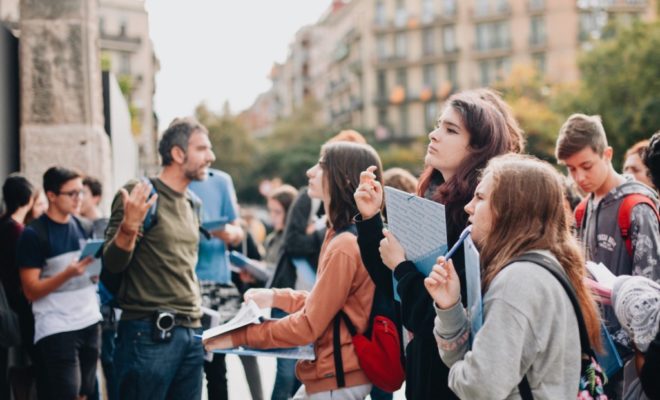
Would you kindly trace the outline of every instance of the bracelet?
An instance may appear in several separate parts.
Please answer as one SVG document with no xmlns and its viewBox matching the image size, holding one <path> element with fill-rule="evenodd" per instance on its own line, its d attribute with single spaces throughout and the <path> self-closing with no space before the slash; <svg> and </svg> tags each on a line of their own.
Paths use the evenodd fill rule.
<svg viewBox="0 0 660 400">
<path fill-rule="evenodd" d="M 139 233 L 139 229 L 133 230 L 132 229 L 128 229 L 122 222 L 119 226 L 119 231 L 124 234 L 131 237 L 135 236 Z"/>
</svg>

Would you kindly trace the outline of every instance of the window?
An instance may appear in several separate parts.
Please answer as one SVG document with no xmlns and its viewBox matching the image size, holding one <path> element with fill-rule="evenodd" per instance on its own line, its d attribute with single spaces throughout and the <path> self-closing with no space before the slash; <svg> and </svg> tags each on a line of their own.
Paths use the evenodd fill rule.
<svg viewBox="0 0 660 400">
<path fill-rule="evenodd" d="M 480 85 L 485 87 L 489 85 L 492 80 L 491 77 L 490 61 L 482 61 L 479 63 L 480 75 Z"/>
<path fill-rule="evenodd" d="M 533 16 L 530 20 L 530 45 L 539 45 L 544 44 L 546 39 L 545 32 L 545 22 L 543 16 Z"/>
<path fill-rule="evenodd" d="M 435 89 L 437 87 L 436 66 L 432 64 L 424 65 L 423 70 L 423 85 L 427 87 Z"/>
<path fill-rule="evenodd" d="M 422 12 L 421 19 L 423 23 L 428 23 L 432 22 L 435 17 L 434 12 L 434 0 L 421 0 L 422 2 Z"/>
<path fill-rule="evenodd" d="M 401 136 L 408 136 L 409 114 L 408 109 L 408 105 L 404 103 L 404 104 L 400 105 L 399 108 L 399 119 L 400 127 L 399 131 Z"/>
<path fill-rule="evenodd" d="M 380 69 L 377 73 L 377 89 L 378 97 L 379 99 L 383 99 L 387 98 L 387 88 L 386 75 L 386 71 Z"/>
<path fill-rule="evenodd" d="M 543 0 L 529 0 L 529 6 L 530 10 L 541 10 L 544 8 L 545 4 L 544 5 L 545 1 Z"/>
<path fill-rule="evenodd" d="M 387 109 L 385 108 L 379 108 L 378 111 L 378 124 L 382 126 L 386 126 L 388 125 L 387 118 Z"/>
<path fill-rule="evenodd" d="M 377 55 L 380 60 L 386 59 L 388 56 L 387 41 L 385 36 L 378 36 L 377 39 Z"/>
<path fill-rule="evenodd" d="M 451 62 L 447 64 L 447 80 L 452 84 L 452 88 L 455 92 L 458 88 L 458 77 L 457 66 L 456 62 Z"/>
<path fill-rule="evenodd" d="M 122 18 L 120 22 L 119 32 L 119 36 L 126 36 L 127 32 L 127 22 L 125 18 Z"/>
<path fill-rule="evenodd" d="M 424 105 L 425 121 L 425 128 L 427 132 L 431 132 L 435 127 L 436 122 L 439 116 L 438 114 L 437 103 L 432 100 Z"/>
<path fill-rule="evenodd" d="M 399 58 L 404 58 L 406 55 L 407 40 L 406 36 L 406 32 L 398 32 L 395 36 L 395 56 Z"/>
<path fill-rule="evenodd" d="M 396 2 L 395 17 L 395 26 L 398 27 L 404 27 L 407 21 L 407 13 L 405 7 L 404 0 L 397 0 Z"/>
<path fill-rule="evenodd" d="M 102 36 L 105 32 L 105 19 L 104 17 L 100 17 L 99 20 L 99 31 Z"/>
<path fill-rule="evenodd" d="M 509 11 L 510 11 L 510 6 L 508 0 L 496 0 L 496 4 L 497 10 L 499 13 L 505 13 Z"/>
<path fill-rule="evenodd" d="M 406 91 L 407 87 L 407 70 L 404 68 L 400 68 L 396 70 L 396 84 L 402 86 Z"/>
<path fill-rule="evenodd" d="M 423 55 L 431 55 L 435 53 L 435 47 L 434 36 L 435 32 L 433 28 L 422 29 L 422 49 Z"/>
<path fill-rule="evenodd" d="M 511 43 L 509 22 L 503 21 L 501 22 L 492 22 L 477 24 L 476 27 L 476 40 L 477 38 L 476 46 L 477 50 L 484 51 L 498 49 L 506 49 L 510 48 Z"/>
<path fill-rule="evenodd" d="M 378 25 L 382 26 L 386 24 L 385 8 L 384 1 L 382 0 L 377 0 L 375 4 L 375 23 Z"/>
<path fill-rule="evenodd" d="M 456 0 L 443 0 L 443 14 L 447 16 L 453 16 L 456 14 L 457 10 L 457 4 Z"/>
<path fill-rule="evenodd" d="M 443 27 L 443 33 L 442 31 L 443 39 L 443 51 L 449 53 L 457 51 L 456 40 L 455 27 L 452 25 Z"/>
<path fill-rule="evenodd" d="M 130 54 L 125 52 L 121 52 L 123 53 L 120 53 L 120 59 L 119 70 L 120 74 L 124 74 L 128 75 L 131 73 L 130 58 Z"/>
<path fill-rule="evenodd" d="M 489 1 L 487 0 L 475 0 L 475 14 L 478 16 L 483 16 L 488 15 L 489 11 Z"/>
</svg>

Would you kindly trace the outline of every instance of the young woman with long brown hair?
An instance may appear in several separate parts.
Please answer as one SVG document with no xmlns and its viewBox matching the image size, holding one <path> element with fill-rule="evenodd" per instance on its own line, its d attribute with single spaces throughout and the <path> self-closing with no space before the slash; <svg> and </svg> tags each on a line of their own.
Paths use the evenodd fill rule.
<svg viewBox="0 0 660 400">
<path fill-rule="evenodd" d="M 382 165 L 373 147 L 363 144 L 336 142 L 323 145 L 319 162 L 306 172 L 309 179 L 308 195 L 322 200 L 328 217 L 328 229 L 320 252 L 316 283 L 310 292 L 287 289 L 251 289 L 245 293 L 245 300 L 253 300 L 262 308 L 276 307 L 290 314 L 282 319 L 249 326 L 211 339 L 205 343 L 207 349 L 228 348 L 243 345 L 259 348 L 290 347 L 314 343 L 316 361 L 298 361 L 296 368 L 297 375 L 303 384 L 293 399 L 317 399 L 336 398 L 355 400 L 366 398 L 373 386 L 360 367 L 352 342 L 351 336 L 345 324 L 340 325 L 341 356 L 343 361 L 345 387 L 340 387 L 335 375 L 333 322 L 339 311 L 343 311 L 361 334 L 366 329 L 374 295 L 375 287 L 362 263 L 355 234 L 348 230 L 354 230 L 352 218 L 358 212 L 353 195 L 359 183 L 360 172 L 372 165 Z M 376 180 L 382 180 L 379 173 Z"/>
<path fill-rule="evenodd" d="M 530 261 L 513 261 L 525 253 L 539 253 L 552 261 L 553 269 L 570 282 L 578 301 L 592 347 L 600 347 L 599 314 L 588 289 L 583 282 L 585 267 L 581 250 L 571 232 L 569 219 L 563 204 L 563 186 L 561 177 L 549 164 L 530 157 L 515 155 L 506 155 L 490 161 L 470 202 L 465 208 L 472 226 L 471 235 L 480 252 L 484 314 L 483 326 L 474 336 L 472 349 L 468 351 L 469 322 L 460 297 L 462 285 L 452 262 L 441 257 L 424 284 L 435 302 L 437 313 L 434 332 L 441 358 L 450 367 L 449 386 L 461 399 L 519 399 L 518 386 L 526 375 L 535 399 L 576 399 L 580 379 L 581 357 L 580 337 L 576 315 L 569 297 L 559 281 L 548 270 Z"/>
<path fill-rule="evenodd" d="M 455 394 L 448 388 L 447 379 L 449 371 L 438 355 L 436 342 L 432 332 L 435 313 L 432 300 L 424 288 L 424 276 L 406 256 L 404 250 L 392 234 L 383 232 L 380 211 L 383 201 L 382 187 L 375 179 L 376 168 L 372 167 L 361 174 L 361 183 L 354 196 L 361 215 L 357 216 L 358 240 L 363 261 L 376 285 L 382 290 L 393 294 L 392 271 L 398 282 L 397 291 L 401 301 L 401 319 L 406 329 L 413 333 L 413 337 L 406 348 L 406 397 L 410 399 L 455 399 Z M 480 97 L 481 92 L 467 92 L 457 93 L 448 99 L 436 127 L 428 136 L 430 141 L 425 158 L 426 168 L 420 179 L 419 195 L 446 205 L 448 243 L 450 247 L 457 241 L 461 232 L 466 226 L 468 217 L 463 208 L 469 201 L 477 184 L 479 173 L 491 158 L 508 152 L 512 147 L 511 138 L 515 132 L 509 130 L 504 116 L 498 108 Z M 462 248 L 455 257 L 461 282 L 464 282 L 463 253 Z"/>
</svg>

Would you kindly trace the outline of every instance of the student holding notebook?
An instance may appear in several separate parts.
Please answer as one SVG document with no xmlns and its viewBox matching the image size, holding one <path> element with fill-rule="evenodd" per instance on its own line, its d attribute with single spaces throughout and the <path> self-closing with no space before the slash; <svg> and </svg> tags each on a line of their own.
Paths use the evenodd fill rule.
<svg viewBox="0 0 660 400">
<path fill-rule="evenodd" d="M 253 300 L 262 308 L 276 307 L 290 314 L 278 320 L 248 326 L 205 341 L 206 349 L 230 348 L 242 345 L 258 348 L 291 347 L 314 343 L 316 361 L 299 361 L 296 367 L 297 375 L 303 384 L 293 399 L 337 398 L 346 399 L 363 399 L 371 392 L 372 385 L 358 363 L 351 336 L 345 324 L 340 325 L 341 352 L 345 378 L 345 386 L 340 388 L 335 373 L 333 342 L 333 322 L 339 311 L 343 311 L 360 333 L 367 328 L 375 287 L 362 263 L 352 220 L 358 209 L 352 196 L 359 183 L 360 172 L 372 165 L 377 165 L 380 171 L 380 159 L 372 147 L 362 144 L 335 142 L 322 146 L 320 161 L 307 171 L 310 197 L 323 200 L 329 226 L 320 252 L 317 280 L 311 292 L 288 289 L 252 289 L 245 293 L 245 300 Z"/>
<path fill-rule="evenodd" d="M 560 175 L 548 164 L 531 157 L 509 155 L 491 159 L 472 198 L 465 208 L 472 226 L 471 235 L 480 252 L 484 314 L 483 326 L 474 336 L 472 350 L 468 350 L 469 322 L 461 300 L 462 283 L 454 266 L 455 259 L 446 260 L 441 256 L 424 284 L 434 301 L 437 316 L 434 331 L 442 361 L 450 367 L 449 386 L 461 399 L 474 399 L 575 399 L 581 383 L 581 345 L 576 313 L 566 290 L 552 272 L 542 266 L 550 267 L 571 285 L 586 326 L 590 346 L 598 348 L 600 341 L 600 322 L 597 308 L 583 280 L 585 272 L 581 251 L 570 231 L 569 217 L 563 206 L 563 185 Z M 544 263 L 515 259 L 530 254 L 543 256 Z M 533 397 L 526 397 L 521 386 L 525 377 Z"/>
<path fill-rule="evenodd" d="M 505 118 L 508 112 L 500 98 L 499 107 L 482 99 L 483 91 L 461 92 L 449 98 L 434 130 L 428 135 L 430 141 L 425 159 L 426 168 L 420 179 L 419 195 L 446 205 L 448 247 L 452 247 L 467 224 L 467 215 L 463 209 L 474 193 L 479 172 L 491 158 L 505 153 L 516 146 L 512 145 L 512 137 L 521 135 L 512 117 Z M 406 397 L 410 399 L 455 399 L 455 395 L 447 386 L 448 369 L 440 359 L 432 332 L 435 315 L 431 298 L 424 289 L 424 276 L 406 256 L 400 244 L 392 234 L 387 233 L 384 240 L 380 211 L 383 201 L 383 188 L 374 178 L 379 169 L 373 167 L 361 173 L 361 183 L 354 196 L 361 215 L 356 218 L 360 251 L 365 265 L 377 286 L 392 293 L 392 271 L 398 283 L 397 291 L 401 299 L 401 316 L 404 327 L 413 333 L 413 337 L 406 348 Z M 462 285 L 464 288 L 463 252 L 461 248 L 455 257 Z M 464 291 L 462 299 L 467 300 Z"/>
</svg>

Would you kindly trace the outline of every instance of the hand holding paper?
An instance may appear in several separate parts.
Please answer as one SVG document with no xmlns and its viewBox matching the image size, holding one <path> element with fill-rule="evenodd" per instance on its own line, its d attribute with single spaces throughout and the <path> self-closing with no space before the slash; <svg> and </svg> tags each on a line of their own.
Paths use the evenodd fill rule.
<svg viewBox="0 0 660 400">
<path fill-rule="evenodd" d="M 274 294 L 271 289 L 250 289 L 244 293 L 244 302 L 248 303 L 253 300 L 259 308 L 272 308 L 273 298 Z"/>
<path fill-rule="evenodd" d="M 383 190 L 380 182 L 376 181 L 376 176 L 374 173 L 378 167 L 375 166 L 371 166 L 360 174 L 360 183 L 354 194 L 354 198 L 358 209 L 363 219 L 369 219 L 379 213 L 383 202 Z"/>
<path fill-rule="evenodd" d="M 234 346 L 229 333 L 226 333 L 206 340 L 204 343 L 205 350 L 208 351 L 233 348 Z"/>
<path fill-rule="evenodd" d="M 382 261 L 390 270 L 394 270 L 400 263 L 406 260 L 404 248 L 393 234 L 386 229 L 383 229 L 384 239 L 381 240 L 379 250 Z"/>
<path fill-rule="evenodd" d="M 460 297 L 460 281 L 454 267 L 451 259 L 446 261 L 444 257 L 439 257 L 436 264 L 433 267 L 429 277 L 425 278 L 424 283 L 427 290 L 439 308 L 444 309 L 450 308 L 458 302 Z"/>
</svg>

